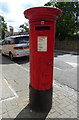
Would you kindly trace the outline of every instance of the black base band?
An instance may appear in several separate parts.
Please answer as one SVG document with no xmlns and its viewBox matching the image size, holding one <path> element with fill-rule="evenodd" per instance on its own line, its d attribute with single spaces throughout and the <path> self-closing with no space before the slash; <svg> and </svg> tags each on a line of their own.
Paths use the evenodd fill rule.
<svg viewBox="0 0 79 120">
<path fill-rule="evenodd" d="M 53 89 L 45 90 L 37 90 L 31 87 L 31 84 L 29 87 L 30 91 L 29 89 L 29 99 L 30 107 L 33 111 L 44 112 L 49 111 L 51 109 L 52 103 L 52 97 Z"/>
</svg>

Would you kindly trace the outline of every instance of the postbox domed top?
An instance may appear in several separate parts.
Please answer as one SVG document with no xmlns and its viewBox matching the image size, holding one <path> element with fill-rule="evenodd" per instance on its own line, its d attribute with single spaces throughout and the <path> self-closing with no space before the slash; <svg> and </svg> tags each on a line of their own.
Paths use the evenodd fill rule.
<svg viewBox="0 0 79 120">
<path fill-rule="evenodd" d="M 58 19 L 59 16 L 61 16 L 62 12 L 60 9 L 51 7 L 35 7 L 28 9 L 24 11 L 24 14 L 25 18 L 30 19 L 28 20 L 33 20 L 37 19 L 35 20 L 40 19 L 46 19 L 44 20 L 49 19 L 54 19 L 54 20 Z"/>
</svg>

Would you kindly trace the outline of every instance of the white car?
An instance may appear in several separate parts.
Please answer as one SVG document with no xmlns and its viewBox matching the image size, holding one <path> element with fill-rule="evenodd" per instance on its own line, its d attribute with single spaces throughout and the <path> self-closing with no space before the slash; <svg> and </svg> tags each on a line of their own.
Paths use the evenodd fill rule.
<svg viewBox="0 0 79 120">
<path fill-rule="evenodd" d="M 16 35 L 18 36 L 14 36 L 6 37 L 2 44 L 2 54 L 7 55 L 9 56 L 12 61 L 14 57 L 21 57 L 29 55 L 29 35 Z"/>
</svg>

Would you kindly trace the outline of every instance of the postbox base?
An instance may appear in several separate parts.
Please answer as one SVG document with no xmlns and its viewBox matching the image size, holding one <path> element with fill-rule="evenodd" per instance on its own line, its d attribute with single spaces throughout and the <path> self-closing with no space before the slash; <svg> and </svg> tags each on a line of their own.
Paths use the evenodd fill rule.
<svg viewBox="0 0 79 120">
<path fill-rule="evenodd" d="M 52 97 L 53 89 L 43 90 L 37 90 L 31 87 L 31 85 L 29 85 L 29 97 L 30 109 L 34 110 L 32 111 L 41 112 L 46 112 L 50 110 L 52 105 Z"/>
</svg>

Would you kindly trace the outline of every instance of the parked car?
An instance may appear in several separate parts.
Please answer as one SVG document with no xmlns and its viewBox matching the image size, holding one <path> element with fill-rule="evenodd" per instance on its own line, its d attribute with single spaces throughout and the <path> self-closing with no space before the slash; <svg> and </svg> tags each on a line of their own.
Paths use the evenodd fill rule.
<svg viewBox="0 0 79 120">
<path fill-rule="evenodd" d="M 7 37 L 5 38 L 2 44 L 2 54 L 9 56 L 9 57 L 12 61 L 15 57 L 21 57 L 29 55 L 29 35 L 16 35 L 18 36 L 13 36 Z"/>
</svg>

